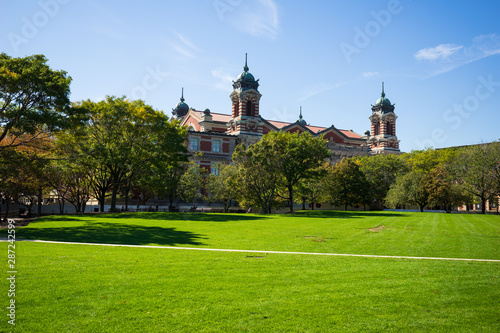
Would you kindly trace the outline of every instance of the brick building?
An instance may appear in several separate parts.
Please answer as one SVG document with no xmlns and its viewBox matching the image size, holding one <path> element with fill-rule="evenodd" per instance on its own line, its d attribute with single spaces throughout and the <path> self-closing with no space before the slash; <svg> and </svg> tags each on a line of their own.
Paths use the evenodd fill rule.
<svg viewBox="0 0 500 333">
<path fill-rule="evenodd" d="M 196 162 L 214 174 L 218 174 L 218 165 L 231 162 L 231 158 L 235 148 L 239 143 L 251 144 L 256 143 L 264 135 L 272 131 L 307 132 L 314 136 L 319 136 L 323 135 L 332 154 L 331 159 L 332 163 L 336 163 L 343 158 L 370 154 L 391 153 L 399 153 L 399 141 L 396 136 L 396 121 L 397 117 L 394 113 L 394 107 L 386 97 L 382 86 L 381 98 L 372 106 L 372 115 L 370 116 L 372 137 L 368 130 L 363 136 L 350 130 L 337 129 L 334 125 L 327 127 L 310 125 L 303 119 L 301 110 L 297 121 L 292 123 L 265 119 L 260 115 L 260 100 L 262 96 L 259 90 L 259 83 L 249 71 L 246 58 L 242 72 L 233 83 L 233 92 L 229 95 L 232 105 L 230 114 L 216 113 L 206 109 L 202 111 L 190 108 L 185 102 L 183 91 L 179 102 L 172 112 L 174 117 L 181 120 L 181 125 L 188 125 L 188 148 Z"/>
</svg>

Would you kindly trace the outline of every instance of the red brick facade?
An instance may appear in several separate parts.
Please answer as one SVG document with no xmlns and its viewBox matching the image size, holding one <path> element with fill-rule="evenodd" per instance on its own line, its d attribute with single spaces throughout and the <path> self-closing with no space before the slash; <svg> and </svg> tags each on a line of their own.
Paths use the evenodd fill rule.
<svg viewBox="0 0 500 333">
<path fill-rule="evenodd" d="M 263 135 L 273 131 L 300 132 L 308 132 L 314 136 L 324 136 L 328 147 L 332 152 L 331 162 L 335 163 L 343 158 L 378 153 L 399 153 L 399 142 L 396 136 L 396 117 L 393 106 L 382 91 L 382 96 L 372 108 L 372 114 L 370 118 L 372 136 L 367 133 L 363 136 L 352 131 L 337 129 L 333 125 L 329 127 L 311 126 L 302 119 L 302 113 L 297 121 L 293 123 L 262 119 L 260 112 L 260 101 L 261 95 L 258 89 L 259 83 L 248 71 L 248 67 L 245 63 L 244 71 L 233 83 L 234 89 L 230 96 L 232 105 L 231 114 L 213 113 L 207 109 L 203 111 L 191 109 L 185 111 L 178 109 L 180 104 L 184 110 L 187 106 L 182 97 L 178 107 L 173 110 L 174 116 L 181 120 L 181 125 L 188 126 L 188 146 L 193 158 L 202 166 L 214 172 L 219 164 L 230 163 L 235 148 L 239 143 L 252 144 L 260 140 Z"/>
</svg>

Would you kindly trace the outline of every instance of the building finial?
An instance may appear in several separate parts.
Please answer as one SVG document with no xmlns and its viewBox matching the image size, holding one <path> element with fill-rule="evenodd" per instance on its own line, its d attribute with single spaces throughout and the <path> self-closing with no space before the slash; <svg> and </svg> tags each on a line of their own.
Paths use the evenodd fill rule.
<svg viewBox="0 0 500 333">
<path fill-rule="evenodd" d="M 299 119 L 302 120 L 303 119 L 302 112 L 302 106 L 300 106 L 300 112 Z"/>
<path fill-rule="evenodd" d="M 183 96 L 183 86 L 182 88 L 181 98 L 180 101 L 182 102 L 186 101 L 185 100 Z"/>
<path fill-rule="evenodd" d="M 385 98 L 383 97 L 385 97 L 384 86 L 384 82 L 382 82 L 382 90 L 381 97 Z"/>
<path fill-rule="evenodd" d="M 245 55 L 245 61 L 244 72 L 248 72 L 249 71 L 249 67 L 247 65 L 247 52 Z"/>
</svg>

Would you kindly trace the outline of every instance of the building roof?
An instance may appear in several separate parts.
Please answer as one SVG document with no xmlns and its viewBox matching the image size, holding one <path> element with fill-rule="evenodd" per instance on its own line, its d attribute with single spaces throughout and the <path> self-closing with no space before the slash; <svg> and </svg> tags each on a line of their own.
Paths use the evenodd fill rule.
<svg viewBox="0 0 500 333">
<path fill-rule="evenodd" d="M 300 123 L 295 122 L 295 123 L 286 122 L 271 120 L 266 120 L 267 122 L 279 130 L 291 125 L 298 124 L 314 133 L 317 133 L 322 132 L 327 130 L 332 127 L 324 127 L 308 125 L 304 125 Z M 346 137 L 351 138 L 358 139 L 362 138 L 362 136 L 356 133 L 351 130 L 335 129 L 338 131 L 346 136 Z"/>
<path fill-rule="evenodd" d="M 227 123 L 231 119 L 231 115 L 218 113 L 210 112 L 211 117 L 212 115 L 212 119 L 214 122 Z M 191 109 L 191 112 L 195 114 L 197 117 L 201 117 L 204 113 L 204 111 L 202 111 Z"/>
</svg>

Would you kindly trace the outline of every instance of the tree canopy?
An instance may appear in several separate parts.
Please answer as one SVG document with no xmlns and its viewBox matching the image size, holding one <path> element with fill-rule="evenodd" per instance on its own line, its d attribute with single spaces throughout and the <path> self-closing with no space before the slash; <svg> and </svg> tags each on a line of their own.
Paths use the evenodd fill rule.
<svg viewBox="0 0 500 333">
<path fill-rule="evenodd" d="M 288 200 L 289 210 L 293 213 L 294 192 L 297 185 L 302 180 L 311 178 L 316 173 L 318 168 L 324 160 L 330 156 L 330 152 L 326 146 L 324 139 L 312 137 L 309 133 L 271 132 L 263 136 L 261 140 L 247 148 L 243 144 L 236 149 L 233 159 L 239 168 L 242 183 L 249 187 L 249 192 L 244 190 L 240 193 L 246 193 L 243 201 L 258 203 L 264 212 L 270 212 L 271 207 L 284 199 Z M 285 194 L 280 199 L 277 194 Z"/>
<path fill-rule="evenodd" d="M 96 103 L 88 100 L 76 103 L 74 107 L 88 116 L 88 123 L 77 129 L 60 136 L 61 143 L 76 153 L 92 174 L 93 186 L 96 191 L 96 196 L 101 200 L 101 210 L 106 192 L 112 189 L 111 209 L 115 210 L 118 191 L 131 178 L 138 178 L 143 167 L 152 164 L 169 163 L 175 166 L 181 161 L 187 161 L 186 148 L 184 144 L 186 129 L 180 128 L 176 121 L 170 121 L 167 116 L 141 101 L 129 101 L 124 96 L 120 98 L 109 96 L 104 100 Z"/>
<path fill-rule="evenodd" d="M 50 133 L 69 126 L 77 117 L 75 111 L 71 108 L 69 99 L 71 78 L 63 70 L 53 70 L 48 66 L 46 58 L 42 55 L 34 55 L 22 58 L 13 58 L 4 53 L 0 53 L 0 149 L 8 147 L 30 144 L 35 145 L 39 139 L 43 138 L 45 134 Z"/>
</svg>

